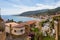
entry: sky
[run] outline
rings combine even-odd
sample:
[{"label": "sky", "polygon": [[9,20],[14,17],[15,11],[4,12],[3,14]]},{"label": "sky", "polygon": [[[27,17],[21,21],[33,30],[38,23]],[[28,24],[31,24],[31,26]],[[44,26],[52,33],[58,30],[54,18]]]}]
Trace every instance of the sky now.
[{"label": "sky", "polygon": [[1,11],[1,15],[9,15],[20,14],[27,11],[32,11],[36,10],[49,9],[53,9],[59,7],[60,7],[60,0],[0,0],[0,5]]}]

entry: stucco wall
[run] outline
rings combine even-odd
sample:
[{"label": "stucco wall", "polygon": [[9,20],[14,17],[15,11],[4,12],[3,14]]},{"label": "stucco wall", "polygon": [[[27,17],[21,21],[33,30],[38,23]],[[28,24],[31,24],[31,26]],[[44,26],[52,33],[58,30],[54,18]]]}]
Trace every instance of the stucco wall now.
[{"label": "stucco wall", "polygon": [[[21,35],[25,33],[25,27],[21,27],[23,28],[12,28],[12,29],[11,33],[15,35]],[[6,32],[9,33],[10,33],[10,27],[6,26],[5,29]],[[20,32],[20,30],[23,30],[23,32]],[[17,32],[14,31],[15,29],[16,31]]]},{"label": "stucco wall", "polygon": [[[23,35],[25,32],[25,27],[21,27],[23,28],[13,28],[12,33],[12,34],[17,35]],[[20,31],[23,30],[22,32]],[[15,33],[15,31],[16,31],[16,32]]]},{"label": "stucco wall", "polygon": [[10,27],[6,26],[5,29],[6,32],[9,33],[10,33]]}]

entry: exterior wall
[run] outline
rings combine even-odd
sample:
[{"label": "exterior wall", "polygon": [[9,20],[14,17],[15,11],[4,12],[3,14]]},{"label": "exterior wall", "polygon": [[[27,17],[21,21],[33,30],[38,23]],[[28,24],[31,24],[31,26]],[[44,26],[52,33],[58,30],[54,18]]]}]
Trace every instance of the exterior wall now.
[{"label": "exterior wall", "polygon": [[[23,28],[12,28],[12,29],[11,33],[15,35],[21,35],[25,33],[25,27],[21,27]],[[6,26],[5,29],[6,32],[9,33],[10,33],[10,27]],[[19,31],[24,30],[21,32]],[[16,32],[15,33],[15,31],[16,31]]]},{"label": "exterior wall", "polygon": [[9,33],[10,33],[10,27],[6,26],[5,29],[6,32]]},{"label": "exterior wall", "polygon": [[58,22],[59,24],[57,25],[59,25],[58,29],[59,33],[58,33],[60,37],[60,21]]},{"label": "exterior wall", "polygon": [[58,21],[58,40],[60,40],[60,18]]},{"label": "exterior wall", "polygon": [[36,27],[41,30],[42,28],[42,26],[40,21],[37,21],[36,23]]},{"label": "exterior wall", "polygon": [[55,40],[58,40],[58,22],[56,21],[54,21],[54,26],[55,28],[56,34],[55,37],[56,35]]},{"label": "exterior wall", "polygon": [[[23,28],[13,28],[12,30],[12,34],[17,35],[23,35],[25,32],[25,27],[21,27]],[[22,31],[21,32],[21,30],[22,30]]]}]

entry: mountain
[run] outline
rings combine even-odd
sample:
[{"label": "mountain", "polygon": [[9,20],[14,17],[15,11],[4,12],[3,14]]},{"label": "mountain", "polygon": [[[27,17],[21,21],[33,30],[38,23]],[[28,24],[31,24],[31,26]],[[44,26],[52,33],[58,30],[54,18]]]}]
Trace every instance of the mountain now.
[{"label": "mountain", "polygon": [[60,7],[53,9],[45,9],[41,10],[29,11],[25,12],[21,14],[18,15],[21,16],[28,16],[35,15],[33,16],[37,15],[35,16],[40,15],[44,15],[48,14],[49,15],[53,15],[57,13],[60,13]]}]

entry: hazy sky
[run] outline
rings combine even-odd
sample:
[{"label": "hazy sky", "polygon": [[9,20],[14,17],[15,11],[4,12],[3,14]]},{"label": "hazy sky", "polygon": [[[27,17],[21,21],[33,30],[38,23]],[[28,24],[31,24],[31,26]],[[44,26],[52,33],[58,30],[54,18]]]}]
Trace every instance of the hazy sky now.
[{"label": "hazy sky", "polygon": [[2,15],[8,15],[15,14],[19,14],[26,11],[31,11],[35,10],[48,9],[52,9],[58,7],[60,7],[60,0],[0,0],[0,4],[1,12]]}]

